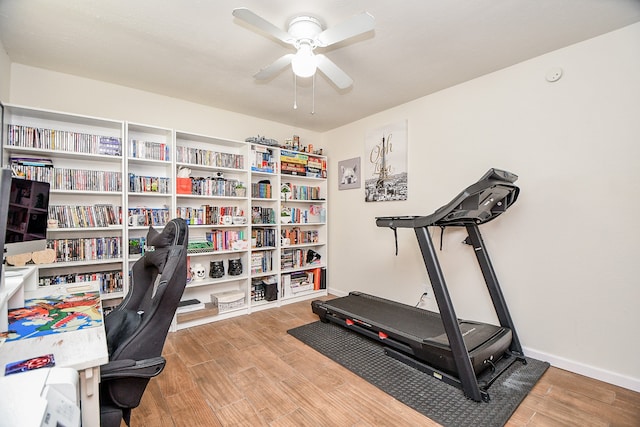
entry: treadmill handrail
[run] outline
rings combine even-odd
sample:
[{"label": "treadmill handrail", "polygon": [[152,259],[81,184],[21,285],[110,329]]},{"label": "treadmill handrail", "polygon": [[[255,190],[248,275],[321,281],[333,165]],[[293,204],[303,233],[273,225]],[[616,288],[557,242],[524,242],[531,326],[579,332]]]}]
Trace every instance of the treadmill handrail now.
[{"label": "treadmill handrail", "polygon": [[492,168],[475,183],[466,188],[447,204],[437,209],[434,213],[424,216],[404,216],[376,217],[376,223],[378,227],[403,228],[413,228],[431,226],[464,226],[471,223],[482,224],[493,220],[511,206],[517,199],[519,192],[519,188],[513,184],[518,179],[517,175],[500,169]]}]

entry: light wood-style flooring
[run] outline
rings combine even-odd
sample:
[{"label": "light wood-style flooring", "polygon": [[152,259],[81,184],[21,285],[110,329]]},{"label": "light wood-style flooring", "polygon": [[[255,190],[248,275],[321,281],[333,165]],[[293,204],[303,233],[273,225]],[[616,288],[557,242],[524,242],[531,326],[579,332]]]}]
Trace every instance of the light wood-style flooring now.
[{"label": "light wood-style flooring", "polygon": [[[164,350],[167,366],[159,376],[151,380],[139,407],[133,410],[131,423],[133,427],[150,426],[259,426],[282,427],[319,426],[438,426],[434,422],[391,397],[329,359],[319,354],[286,333],[288,329],[318,320],[311,310],[310,300],[188,329],[169,334]],[[507,425],[512,427],[533,426],[640,426],[640,393],[635,392],[552,367],[544,375],[513,415]]]}]

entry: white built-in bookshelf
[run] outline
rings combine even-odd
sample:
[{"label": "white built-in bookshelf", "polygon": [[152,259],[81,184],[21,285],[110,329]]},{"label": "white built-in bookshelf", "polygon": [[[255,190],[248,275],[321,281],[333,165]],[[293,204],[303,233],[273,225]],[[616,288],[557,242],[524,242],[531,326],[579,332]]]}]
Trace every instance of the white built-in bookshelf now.
[{"label": "white built-in bookshelf", "polygon": [[[56,251],[56,262],[37,265],[41,287],[64,281],[102,280],[103,306],[117,305],[127,292],[130,268],[146,249],[145,238],[150,225],[159,229],[177,215],[189,222],[189,266],[193,273],[182,298],[200,304],[190,304],[176,315],[173,330],[189,327],[306,299],[326,295],[327,225],[327,201],[326,156],[280,147],[227,139],[147,125],[10,105],[5,105],[4,112],[3,164],[33,179],[51,182],[49,219],[58,223],[47,230],[48,245]],[[14,162],[16,158],[26,158],[43,162]]]}]

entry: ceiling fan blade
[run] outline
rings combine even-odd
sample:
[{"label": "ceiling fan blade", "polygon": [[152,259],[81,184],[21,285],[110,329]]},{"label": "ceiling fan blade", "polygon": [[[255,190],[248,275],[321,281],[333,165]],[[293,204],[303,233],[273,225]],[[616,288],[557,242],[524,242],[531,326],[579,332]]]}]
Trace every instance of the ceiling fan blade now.
[{"label": "ceiling fan blade", "polygon": [[343,89],[347,88],[353,84],[353,80],[342,70],[333,62],[328,58],[321,54],[315,55],[315,56],[318,69],[330,79],[338,88]]},{"label": "ceiling fan blade", "polygon": [[331,45],[363,33],[374,30],[375,18],[367,12],[363,12],[336,26],[329,28],[321,33],[317,37],[318,45],[324,47]]},{"label": "ceiling fan blade", "polygon": [[268,66],[262,69],[253,76],[259,80],[264,80],[269,78],[275,75],[290,64],[292,59],[296,55],[292,54],[285,54],[274,62]]},{"label": "ceiling fan blade", "polygon": [[232,13],[235,17],[245,22],[250,25],[259,29],[286,43],[291,44],[295,41],[290,34],[267,21],[253,12],[246,8],[243,7],[234,9]]}]

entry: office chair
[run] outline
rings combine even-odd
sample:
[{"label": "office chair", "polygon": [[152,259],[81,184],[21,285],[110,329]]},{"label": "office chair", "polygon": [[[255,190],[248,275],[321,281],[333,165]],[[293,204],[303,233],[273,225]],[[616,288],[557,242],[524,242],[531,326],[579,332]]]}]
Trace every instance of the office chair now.
[{"label": "office chair", "polygon": [[109,355],[109,362],[101,367],[100,401],[101,427],[119,426],[123,419],[129,426],[131,409],[138,406],[148,382],[162,371],[166,361],[161,355],[168,331],[187,282],[187,260],[188,226],[183,219],[177,218],[170,221],[160,233],[151,227],[147,236],[147,244],[154,246],[155,250],[146,252],[132,267],[129,291],[121,303],[105,317],[105,325]]}]

